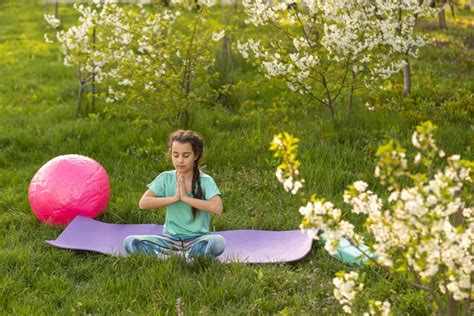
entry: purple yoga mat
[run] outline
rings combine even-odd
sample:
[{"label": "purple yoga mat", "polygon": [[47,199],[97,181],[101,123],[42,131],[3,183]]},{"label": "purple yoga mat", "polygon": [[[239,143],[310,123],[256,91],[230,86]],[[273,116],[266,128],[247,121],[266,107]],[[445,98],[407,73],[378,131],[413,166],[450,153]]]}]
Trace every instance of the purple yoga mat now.
[{"label": "purple yoga mat", "polygon": [[[281,231],[246,230],[236,230],[234,231],[224,231],[215,233],[223,236],[226,240],[226,248],[223,254],[218,257],[221,262],[271,263],[290,262],[300,260],[310,252],[313,240],[306,234],[299,230]],[[131,235],[161,234],[163,229],[162,225],[148,224],[108,224],[78,215],[56,239],[45,241],[50,245],[61,248],[69,249],[93,251],[106,254],[117,255],[126,255],[122,243],[126,236]]]}]

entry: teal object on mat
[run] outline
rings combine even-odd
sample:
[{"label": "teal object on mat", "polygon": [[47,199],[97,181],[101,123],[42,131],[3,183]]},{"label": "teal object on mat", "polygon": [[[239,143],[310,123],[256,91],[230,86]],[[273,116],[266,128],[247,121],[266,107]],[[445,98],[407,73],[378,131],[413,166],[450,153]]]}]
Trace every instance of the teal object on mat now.
[{"label": "teal object on mat", "polygon": [[[341,238],[338,246],[336,255],[330,255],[334,258],[346,264],[351,265],[360,265],[364,264],[364,262],[368,260],[367,256],[362,253],[359,249],[352,245],[350,243],[347,239]],[[366,245],[360,245],[359,248],[365,253],[371,257],[375,259],[376,256],[370,250]],[[324,233],[320,237],[320,242],[323,246],[325,244]]]}]

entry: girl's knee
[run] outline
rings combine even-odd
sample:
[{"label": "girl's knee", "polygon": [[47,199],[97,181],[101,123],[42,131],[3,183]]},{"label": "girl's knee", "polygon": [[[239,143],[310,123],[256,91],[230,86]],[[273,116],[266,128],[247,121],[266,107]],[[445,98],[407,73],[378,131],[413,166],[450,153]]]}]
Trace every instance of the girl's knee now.
[{"label": "girl's knee", "polygon": [[137,237],[137,236],[132,235],[126,237],[123,242],[123,246],[125,250],[128,254],[130,254],[135,251],[136,251],[136,245],[139,240]]},{"label": "girl's knee", "polygon": [[222,247],[223,248],[225,248],[226,244],[226,241],[224,237],[220,235],[214,235],[214,237],[216,241],[216,243]]},{"label": "girl's knee", "polygon": [[226,246],[226,243],[225,238],[219,235],[213,235],[212,240],[212,249],[213,255],[217,257],[218,256],[223,253]]}]

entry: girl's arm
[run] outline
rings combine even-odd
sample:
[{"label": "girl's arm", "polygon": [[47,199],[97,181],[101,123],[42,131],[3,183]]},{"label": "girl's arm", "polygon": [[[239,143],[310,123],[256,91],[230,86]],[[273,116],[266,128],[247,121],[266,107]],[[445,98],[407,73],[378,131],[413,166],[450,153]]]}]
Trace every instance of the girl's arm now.
[{"label": "girl's arm", "polygon": [[140,200],[139,203],[139,207],[141,210],[165,207],[178,201],[179,201],[179,197],[176,195],[172,197],[156,197],[155,193],[149,189],[144,193],[144,194]]},{"label": "girl's arm", "polygon": [[219,215],[222,213],[223,209],[223,205],[221,197],[218,195],[213,196],[210,200],[206,200],[196,199],[192,197],[190,197],[186,195],[181,195],[181,201],[199,210]]}]

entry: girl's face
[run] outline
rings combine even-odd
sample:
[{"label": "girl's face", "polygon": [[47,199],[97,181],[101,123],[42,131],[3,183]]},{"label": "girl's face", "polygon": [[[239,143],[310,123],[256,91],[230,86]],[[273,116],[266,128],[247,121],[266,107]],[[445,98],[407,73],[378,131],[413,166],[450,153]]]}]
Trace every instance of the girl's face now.
[{"label": "girl's face", "polygon": [[181,143],[177,141],[173,141],[171,148],[171,153],[172,161],[173,165],[177,172],[181,174],[192,173],[194,164],[196,157],[193,151],[191,143]]}]

